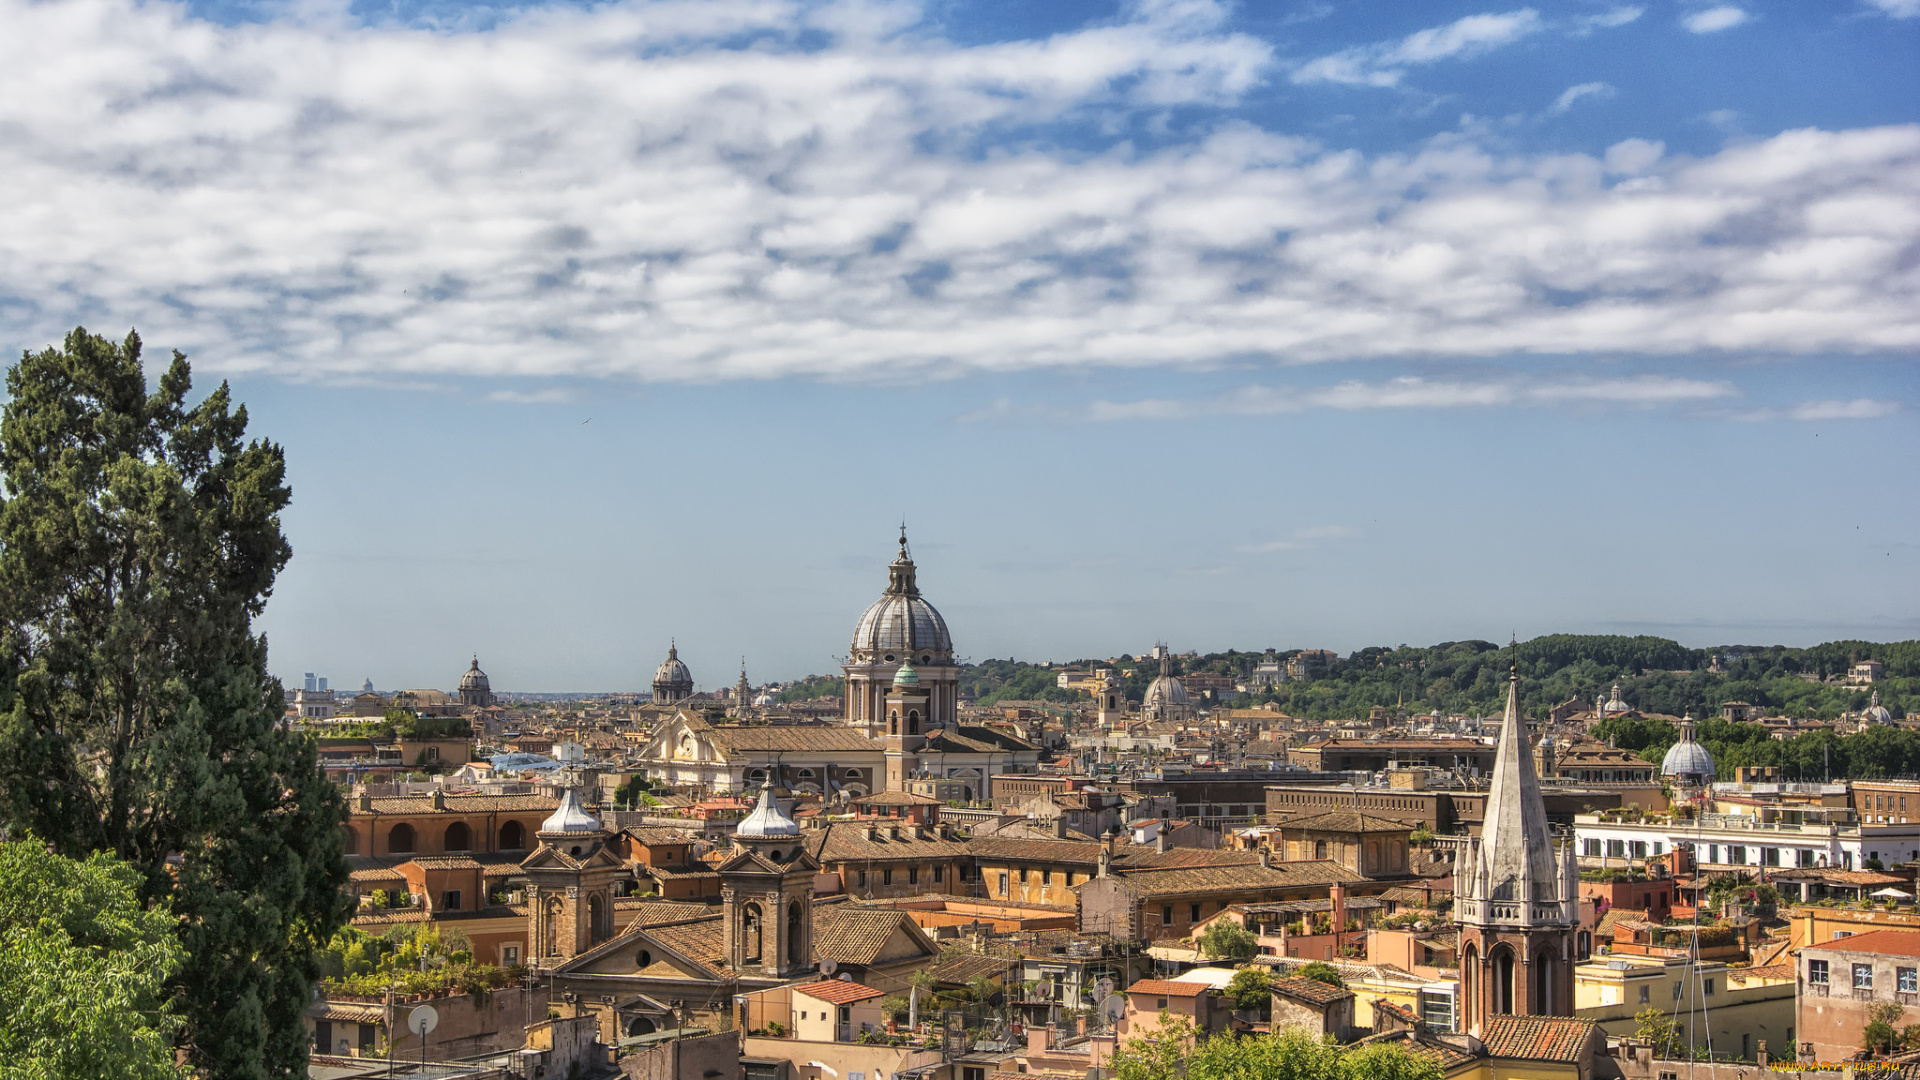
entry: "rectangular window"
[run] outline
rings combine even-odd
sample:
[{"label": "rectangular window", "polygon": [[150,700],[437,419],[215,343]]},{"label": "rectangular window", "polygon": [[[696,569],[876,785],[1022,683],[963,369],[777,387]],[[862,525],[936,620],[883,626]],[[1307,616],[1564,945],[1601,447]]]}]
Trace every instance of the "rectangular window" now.
[{"label": "rectangular window", "polygon": [[1618,839],[1609,839],[1607,842],[1607,853],[1608,857],[1625,857],[1625,842]]},{"label": "rectangular window", "polygon": [[882,872],[882,882],[883,886],[891,886],[893,883],[893,876],[894,872],[892,868],[885,868]]},{"label": "rectangular window", "polygon": [[1664,853],[1664,843],[1661,841],[1654,841],[1652,844],[1652,853],[1657,856]]},{"label": "rectangular window", "polygon": [[447,911],[457,911],[461,909],[461,890],[448,890],[442,892],[441,909]]},{"label": "rectangular window", "polygon": [[1708,857],[1707,862],[1712,863],[1720,863],[1720,845],[1711,843],[1708,847]]},{"label": "rectangular window", "polygon": [[1051,887],[1052,881],[1052,874],[1050,869],[1043,869],[1041,873],[1041,883],[1043,887]]},{"label": "rectangular window", "polygon": [[908,884],[913,885],[918,884],[919,876],[919,869],[916,867],[910,867],[908,870]]},{"label": "rectangular window", "polygon": [[1650,985],[1643,985],[1639,987],[1638,1002],[1641,1004],[1650,1004]]},{"label": "rectangular window", "polygon": [[1829,965],[1827,960],[1808,960],[1807,977],[1809,984],[1826,985],[1829,981]]},{"label": "rectangular window", "polygon": [[1920,971],[1910,967],[1897,968],[1897,991],[1909,993],[1920,992]]},{"label": "rectangular window", "polygon": [[1781,865],[1780,854],[1780,849],[1773,847],[1763,848],[1763,865],[1773,867],[1777,867]]},{"label": "rectangular window", "polygon": [[1647,845],[1645,841],[1636,841],[1631,842],[1631,853],[1634,858],[1645,858],[1647,854]]},{"label": "rectangular window", "polygon": [[1028,879],[1028,869],[1022,866],[1019,870],[1019,881],[1023,884],[1027,883]]},{"label": "rectangular window", "polygon": [[1873,986],[1873,970],[1871,964],[1861,963],[1854,963],[1852,967],[1852,984],[1854,989],[1862,989],[1871,990]]},{"label": "rectangular window", "polygon": [[868,872],[861,869],[858,873],[858,886],[865,887],[868,883]]},{"label": "rectangular window", "polygon": [[1164,1011],[1168,1009],[1169,1002],[1167,998],[1162,997],[1155,1000],[1157,1001],[1156,1008],[1159,1010]]},{"label": "rectangular window", "polygon": [[999,875],[999,891],[1001,896],[1005,897],[1009,895],[1009,874],[1003,871]]},{"label": "rectangular window", "polygon": [[1194,903],[1190,905],[1190,922],[1199,922],[1201,918],[1202,905],[1199,903]]},{"label": "rectangular window", "polygon": [[1704,992],[1705,996],[1715,996],[1715,985],[1716,979],[1707,977],[1704,981]]},{"label": "rectangular window", "polygon": [[1729,846],[1728,853],[1728,862],[1733,865],[1745,865],[1747,861],[1747,848],[1743,845]]},{"label": "rectangular window", "polygon": [[1162,909],[1161,913],[1163,925],[1172,925],[1174,921],[1173,912],[1173,905],[1162,905]]},{"label": "rectangular window", "polygon": [[1797,866],[1804,868],[1815,866],[1815,853],[1809,849],[1802,849],[1797,852]]},{"label": "rectangular window", "polygon": [[1583,854],[1588,857],[1602,857],[1602,842],[1596,838],[1588,838],[1583,841]]},{"label": "rectangular window", "polygon": [[944,867],[937,865],[933,867],[933,881],[940,884],[943,880],[943,873]]},{"label": "rectangular window", "polygon": [[1671,988],[1672,1000],[1680,1000],[1683,995],[1683,984],[1680,982],[1673,982]]},{"label": "rectangular window", "polygon": [[503,947],[501,956],[503,966],[512,966],[517,964],[519,960],[519,947],[516,945],[508,945]]}]

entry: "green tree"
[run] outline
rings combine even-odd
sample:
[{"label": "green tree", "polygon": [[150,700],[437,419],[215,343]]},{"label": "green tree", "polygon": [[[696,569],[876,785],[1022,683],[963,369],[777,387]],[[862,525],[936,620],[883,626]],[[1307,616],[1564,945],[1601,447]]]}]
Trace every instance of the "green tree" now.
[{"label": "green tree", "polygon": [[1271,1004],[1271,979],[1264,969],[1248,965],[1236,971],[1224,991],[1226,997],[1233,1001],[1236,1009],[1258,1011],[1264,1015],[1270,1012]]},{"label": "green tree", "polygon": [[1672,1060],[1685,1056],[1686,1050],[1671,1016],[1657,1007],[1650,1006],[1635,1013],[1636,1024],[1635,1039],[1652,1046],[1655,1057]]},{"label": "green tree", "polygon": [[1345,1053],[1341,1059],[1342,1080],[1442,1080],[1443,1073],[1436,1059],[1427,1055],[1410,1053],[1405,1047],[1390,1042],[1355,1048]]},{"label": "green tree", "polygon": [[1898,1002],[1878,1002],[1868,1008],[1868,1022],[1862,1030],[1862,1048],[1876,1054],[1891,1053],[1900,1041],[1899,1033],[1893,1025],[1900,1019],[1904,1008]]},{"label": "green tree", "polygon": [[1213,958],[1240,960],[1252,957],[1258,952],[1258,943],[1255,935],[1239,924],[1226,919],[1216,919],[1200,936],[1199,943],[1204,954]]},{"label": "green tree", "polygon": [[1345,984],[1336,967],[1323,961],[1314,961],[1303,965],[1291,974],[1295,977],[1307,979],[1321,982],[1331,986],[1344,988]]},{"label": "green tree", "polygon": [[303,1018],[318,950],[349,914],[342,844],[343,800],[319,772],[311,739],[283,729],[284,693],[266,671],[266,641],[250,629],[290,553],[278,519],[289,498],[282,450],[269,442],[244,440],[247,417],[224,386],[189,406],[190,368],[177,352],[149,394],[135,334],[120,345],[76,329],[60,348],[27,355],[9,371],[0,445],[6,487],[0,511],[0,825],[41,836],[69,857],[109,851],[137,871],[141,903],[174,913],[185,959],[167,987],[194,1067],[210,1078],[248,1080],[304,1075],[308,1050]]},{"label": "green tree", "polygon": [[1173,1080],[1186,1075],[1186,1059],[1194,1047],[1195,1029],[1188,1019],[1161,1012],[1159,1025],[1147,1033],[1130,1038],[1115,1054],[1111,1061],[1115,1080]]},{"label": "green tree", "polygon": [[0,844],[0,1062],[0,1074],[49,1080],[112,1077],[130,1080],[183,1080],[188,1072],[176,1065],[170,1039],[179,1022],[164,1002],[164,982],[181,966],[182,952],[165,909],[143,909],[136,894],[140,875],[107,854],[97,854],[84,861],[68,860],[32,839]]}]

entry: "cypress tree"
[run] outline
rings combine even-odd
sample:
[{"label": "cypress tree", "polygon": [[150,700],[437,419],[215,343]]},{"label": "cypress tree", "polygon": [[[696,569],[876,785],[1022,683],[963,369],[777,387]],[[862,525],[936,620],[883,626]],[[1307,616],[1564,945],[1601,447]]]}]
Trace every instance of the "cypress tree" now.
[{"label": "cypress tree", "polygon": [[142,902],[171,909],[186,956],[168,988],[192,1064],[201,1075],[238,1080],[305,1076],[308,1053],[302,1015],[316,971],[314,953],[349,916],[342,848],[343,799],[318,771],[312,742],[283,728],[284,693],[267,672],[267,642],[251,630],[291,552],[278,520],[290,497],[281,447],[245,437],[247,414],[224,385],[190,406],[190,366],[178,351],[149,393],[134,333],[120,345],[77,328],[60,348],[25,354],[9,374],[0,431],[0,825],[44,839],[70,858],[108,851],[138,870]]}]

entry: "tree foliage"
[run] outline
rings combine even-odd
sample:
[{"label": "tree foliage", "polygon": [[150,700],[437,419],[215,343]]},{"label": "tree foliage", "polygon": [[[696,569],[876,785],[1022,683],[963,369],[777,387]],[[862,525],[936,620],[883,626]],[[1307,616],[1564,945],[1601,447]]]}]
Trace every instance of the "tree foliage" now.
[{"label": "tree foliage", "polygon": [[176,1064],[171,1042],[178,1020],[165,1003],[164,983],[182,964],[182,951],[166,910],[142,908],[137,895],[140,875],[108,854],[97,854],[83,861],[66,859],[32,839],[0,844],[0,1075],[52,1080],[113,1077],[129,1080],[180,1080],[188,1074]]},{"label": "tree foliage", "polygon": [[1224,991],[1225,996],[1233,1001],[1236,1009],[1244,1011],[1257,1011],[1265,1014],[1271,1009],[1272,980],[1265,970],[1256,966],[1245,966],[1236,971]]},{"label": "tree foliage", "polygon": [[1250,958],[1258,952],[1258,943],[1255,935],[1239,924],[1227,919],[1215,919],[1200,936],[1199,943],[1204,954],[1210,958],[1237,960]]},{"label": "tree foliage", "polygon": [[1313,961],[1303,965],[1291,974],[1295,977],[1318,981],[1331,986],[1344,988],[1345,984],[1337,968],[1324,961]]},{"label": "tree foliage", "polygon": [[1404,1047],[1390,1042],[1346,1049],[1300,1028],[1289,1028],[1271,1035],[1243,1037],[1221,1035],[1198,1041],[1192,1024],[1181,1017],[1164,1017],[1161,1028],[1128,1041],[1114,1059],[1114,1072],[1118,1080],[1391,1080],[1442,1080],[1439,1065],[1431,1057],[1409,1053]]},{"label": "tree foliage", "polygon": [[1635,1013],[1636,1028],[1635,1039],[1653,1047],[1654,1056],[1671,1060],[1683,1057],[1688,1052],[1681,1039],[1674,1020],[1669,1014],[1654,1006],[1650,1006]]},{"label": "tree foliage", "polygon": [[303,1019],[316,951],[345,919],[342,799],[319,772],[311,740],[280,727],[285,697],[266,669],[266,641],[250,629],[290,553],[278,519],[289,499],[282,451],[272,443],[245,440],[246,410],[233,405],[226,385],[190,406],[190,367],[177,352],[148,393],[137,335],[119,345],[76,329],[60,348],[27,355],[9,372],[0,446],[6,493],[0,509],[0,825],[41,836],[68,857],[110,851],[135,870],[142,904],[174,912],[185,956],[167,991],[184,1024],[190,1063],[209,1077],[250,1079],[304,1075],[308,1048]]}]

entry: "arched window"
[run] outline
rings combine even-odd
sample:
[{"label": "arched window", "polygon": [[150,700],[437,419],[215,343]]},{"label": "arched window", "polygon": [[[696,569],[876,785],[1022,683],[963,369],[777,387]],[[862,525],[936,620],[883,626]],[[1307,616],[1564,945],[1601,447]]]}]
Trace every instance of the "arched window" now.
[{"label": "arched window", "polygon": [[1545,1016],[1553,1014],[1555,1004],[1552,992],[1555,959],[1550,953],[1542,952],[1536,956],[1533,969],[1530,973],[1533,984],[1533,1015]]},{"label": "arched window", "polygon": [[1365,850],[1365,865],[1363,869],[1370,872],[1380,869],[1379,848],[1379,841],[1368,841]]},{"label": "arched window", "polygon": [[919,715],[917,710],[909,710],[907,734],[917,734],[919,731]]},{"label": "arched window", "polygon": [[506,850],[521,850],[526,848],[526,831],[520,822],[509,820],[501,826],[499,837],[499,846]]},{"label": "arched window", "polygon": [[897,710],[890,710],[889,715],[889,734],[894,735],[900,734],[900,730],[899,715]]},{"label": "arched window", "polygon": [[1328,856],[1328,843],[1324,840],[1318,840],[1314,842],[1314,858],[1318,860],[1325,860]]},{"label": "arched window", "polygon": [[1502,947],[1493,954],[1493,981],[1489,1004],[1491,1012],[1497,1014],[1512,1014],[1514,1010],[1514,957],[1511,949]]},{"label": "arched window", "polygon": [[803,768],[796,771],[796,776],[801,779],[812,779],[815,775],[814,770],[807,768]]},{"label": "arched window", "polygon": [[389,832],[388,845],[389,853],[411,853],[415,851],[415,835],[412,826],[403,822],[394,826]]},{"label": "arched window", "polygon": [[609,935],[607,931],[607,905],[602,895],[596,892],[588,896],[588,927],[590,943],[597,943],[605,940]]},{"label": "arched window", "polygon": [[855,768],[844,770],[844,776],[848,779],[856,780],[863,778],[863,772],[859,769]]},{"label": "arched window", "polygon": [[758,903],[746,903],[742,909],[742,951],[743,961],[747,963],[759,963],[762,958],[763,921],[762,909]]},{"label": "arched window", "polygon": [[445,850],[449,852],[467,851],[471,849],[471,831],[465,822],[455,822],[447,828],[445,835]]},{"label": "arched window", "polygon": [[358,839],[356,831],[349,827],[343,826],[342,833],[343,853],[351,855],[358,854]]},{"label": "arched window", "polygon": [[805,965],[810,959],[803,929],[803,921],[805,917],[801,903],[796,901],[790,905],[786,923],[786,935],[787,959],[790,965],[797,966]]},{"label": "arched window", "polygon": [[749,781],[764,782],[767,776],[766,770],[762,769],[752,769],[745,775]]}]

